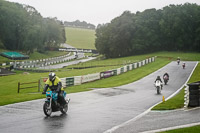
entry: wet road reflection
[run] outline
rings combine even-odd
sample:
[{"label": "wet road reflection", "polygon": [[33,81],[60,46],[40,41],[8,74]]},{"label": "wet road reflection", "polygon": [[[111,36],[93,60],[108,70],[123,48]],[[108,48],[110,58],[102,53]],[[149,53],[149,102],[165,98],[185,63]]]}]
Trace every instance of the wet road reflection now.
[{"label": "wet road reflection", "polygon": [[58,115],[53,115],[49,117],[44,117],[43,120],[42,124],[43,126],[43,131],[45,132],[49,132],[49,131],[53,132],[57,132],[58,130],[62,131],[64,128],[66,124],[65,123],[67,118],[67,114],[62,114]]},{"label": "wet road reflection", "polygon": [[[153,105],[161,101],[164,94],[165,98],[169,96],[182,86],[186,81],[194,67],[197,62],[187,62],[187,67],[183,72],[183,68],[177,66],[176,62],[172,62],[158,71],[157,71],[138,81],[125,85],[119,87],[111,88],[96,89],[92,91],[69,94],[67,95],[71,100],[69,105],[69,109],[66,116],[60,113],[62,112],[53,112],[50,117],[46,117],[42,110],[44,99],[21,103],[5,106],[0,107],[0,133],[14,133],[18,132],[23,133],[101,133],[115,126],[125,122],[137,116],[148,109]],[[162,91],[162,95],[157,95],[153,84],[157,75],[161,75],[167,71],[170,75],[170,80],[168,85],[166,85]]]}]

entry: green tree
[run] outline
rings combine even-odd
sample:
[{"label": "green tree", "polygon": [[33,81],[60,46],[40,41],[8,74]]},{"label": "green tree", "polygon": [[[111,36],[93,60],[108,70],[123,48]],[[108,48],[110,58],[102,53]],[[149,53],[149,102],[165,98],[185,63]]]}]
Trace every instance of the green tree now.
[{"label": "green tree", "polygon": [[200,6],[196,4],[185,3],[184,5],[170,5],[158,10],[154,9],[148,9],[142,12],[137,12],[136,14],[126,11],[118,17],[115,18],[111,21],[112,22],[102,26],[98,24],[96,31],[96,40],[95,45],[98,51],[103,54],[108,58],[138,54],[150,53],[151,52],[167,50],[168,51],[200,51]]},{"label": "green tree", "polygon": [[57,20],[56,18],[43,18],[40,14],[36,9],[32,7],[27,5],[23,5],[15,3],[4,1],[0,1],[0,39],[5,48],[11,50],[18,50],[27,52],[29,54],[33,52],[34,50],[43,51],[45,47],[58,46],[59,46],[60,43],[64,43],[66,41],[65,34],[64,26],[62,22]]}]

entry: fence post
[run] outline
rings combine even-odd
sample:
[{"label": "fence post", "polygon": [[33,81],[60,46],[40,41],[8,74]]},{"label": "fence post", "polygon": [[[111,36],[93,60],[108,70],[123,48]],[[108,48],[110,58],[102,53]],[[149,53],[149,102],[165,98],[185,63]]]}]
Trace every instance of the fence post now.
[{"label": "fence post", "polygon": [[38,81],[38,92],[40,92],[40,78]]},{"label": "fence post", "polygon": [[20,86],[20,82],[18,82],[18,92],[19,94]]}]

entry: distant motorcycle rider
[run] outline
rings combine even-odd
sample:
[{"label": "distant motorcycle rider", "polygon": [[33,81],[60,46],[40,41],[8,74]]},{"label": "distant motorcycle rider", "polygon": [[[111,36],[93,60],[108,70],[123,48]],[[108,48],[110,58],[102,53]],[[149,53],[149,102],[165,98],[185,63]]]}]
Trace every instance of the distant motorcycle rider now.
[{"label": "distant motorcycle rider", "polygon": [[185,69],[185,63],[184,61],[182,65],[183,69]]},{"label": "distant motorcycle rider", "polygon": [[165,76],[167,76],[169,81],[169,74],[166,72],[163,76],[163,80]]},{"label": "distant motorcycle rider", "polygon": [[177,60],[178,66],[180,62],[180,57],[178,57]]},{"label": "distant motorcycle rider", "polygon": [[47,89],[50,88],[53,92],[53,90],[57,92],[58,94],[58,103],[63,106],[64,104],[65,106],[66,102],[63,96],[64,89],[63,89],[61,81],[56,75],[56,74],[52,72],[53,73],[49,73],[49,77],[45,83],[45,84],[42,94],[46,94]]},{"label": "distant motorcycle rider", "polygon": [[160,77],[161,76],[157,76],[157,79],[156,77],[155,84],[156,82],[156,81],[160,81],[161,83],[161,90],[163,86],[162,83],[162,81]]}]

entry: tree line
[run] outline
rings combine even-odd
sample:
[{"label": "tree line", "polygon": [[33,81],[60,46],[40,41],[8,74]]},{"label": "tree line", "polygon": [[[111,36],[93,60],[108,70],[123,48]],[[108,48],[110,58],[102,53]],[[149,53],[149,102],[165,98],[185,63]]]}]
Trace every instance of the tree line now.
[{"label": "tree line", "polygon": [[16,3],[9,2],[2,0],[0,0],[0,48],[10,49],[8,50],[16,51],[16,50],[25,52],[28,54],[32,53],[34,51],[44,52],[45,47],[56,47],[65,42],[66,41],[64,24],[60,21],[55,18],[43,18],[38,11],[34,8],[30,6]]},{"label": "tree line", "polygon": [[64,25],[68,27],[75,27],[80,28],[91,29],[95,29],[95,25],[88,23],[84,21],[81,22],[80,20],[77,20],[72,22],[64,21]]},{"label": "tree line", "polygon": [[141,54],[149,53],[159,51],[189,51],[200,52],[200,6],[196,4],[186,3],[182,5],[170,5],[158,10],[154,9],[148,9],[142,12],[131,13],[130,11],[126,11],[118,17],[114,18],[111,22],[106,24],[98,25],[96,31],[96,36],[95,45],[97,49],[100,54],[104,54],[107,58],[111,58]]}]

